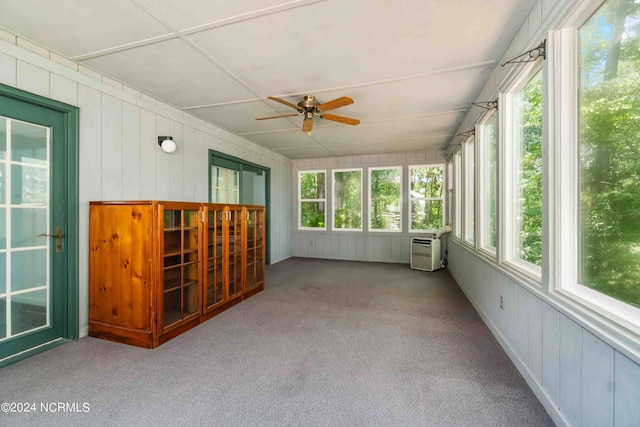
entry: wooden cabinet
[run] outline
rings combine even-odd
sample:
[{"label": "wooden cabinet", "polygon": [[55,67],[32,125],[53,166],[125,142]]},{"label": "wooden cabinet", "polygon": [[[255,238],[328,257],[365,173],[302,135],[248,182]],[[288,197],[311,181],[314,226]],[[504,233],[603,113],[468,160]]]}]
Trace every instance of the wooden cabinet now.
[{"label": "wooden cabinet", "polygon": [[153,348],[250,296],[264,289],[264,238],[265,222],[264,206],[221,205],[177,202],[144,201],[140,202],[90,202],[89,307],[89,335],[149,348]]}]

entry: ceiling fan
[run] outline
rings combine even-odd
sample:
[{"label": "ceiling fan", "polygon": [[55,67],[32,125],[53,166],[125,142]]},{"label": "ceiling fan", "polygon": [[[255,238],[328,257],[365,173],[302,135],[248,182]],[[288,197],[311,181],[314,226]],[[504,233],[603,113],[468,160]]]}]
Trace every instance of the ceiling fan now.
[{"label": "ceiling fan", "polygon": [[267,98],[276,101],[295,109],[299,113],[259,118],[255,120],[262,120],[295,116],[300,115],[304,115],[302,131],[310,135],[313,128],[313,117],[317,116],[324,119],[354,126],[359,124],[360,120],[352,118],[325,113],[326,111],[342,107],[354,103],[353,99],[346,97],[341,97],[325,103],[319,104],[314,95],[306,95],[303,100],[296,105],[277,97],[271,96]]}]

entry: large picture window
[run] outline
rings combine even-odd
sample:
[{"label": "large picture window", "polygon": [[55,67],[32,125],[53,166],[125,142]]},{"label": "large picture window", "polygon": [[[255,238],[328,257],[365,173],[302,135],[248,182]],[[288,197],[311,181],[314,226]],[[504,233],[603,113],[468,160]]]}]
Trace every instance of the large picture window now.
[{"label": "large picture window", "polygon": [[369,231],[379,231],[402,232],[402,215],[401,211],[402,203],[402,167],[369,168]]},{"label": "large picture window", "polygon": [[504,213],[505,233],[505,259],[515,267],[533,275],[536,279],[540,279],[542,259],[542,71],[537,71],[533,76],[526,80],[508,96],[507,124],[511,142],[505,145],[505,209]]},{"label": "large picture window", "polygon": [[444,174],[443,165],[424,165],[422,166],[409,166],[409,178],[410,184],[409,188],[410,202],[410,231],[438,230],[443,226],[444,212],[443,176]]},{"label": "large picture window", "polygon": [[579,231],[578,282],[582,285],[636,307],[640,308],[640,211],[640,129],[638,118],[640,107],[640,55],[638,55],[640,14],[637,2],[633,0],[609,0],[578,30],[579,60],[578,122],[579,126]]},{"label": "large picture window", "polygon": [[326,230],[326,214],[325,210],[326,204],[326,197],[325,193],[326,183],[326,171],[300,171],[298,175],[299,198],[299,229]]},{"label": "large picture window", "polygon": [[338,230],[343,230],[362,231],[362,169],[341,169],[339,170],[333,170],[333,229]]}]

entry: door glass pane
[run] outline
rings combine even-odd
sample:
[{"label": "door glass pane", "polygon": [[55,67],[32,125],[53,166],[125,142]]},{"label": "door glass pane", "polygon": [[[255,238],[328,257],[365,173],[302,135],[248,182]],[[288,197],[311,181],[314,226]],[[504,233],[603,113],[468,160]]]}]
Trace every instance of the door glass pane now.
[{"label": "door glass pane", "polygon": [[242,199],[242,203],[246,204],[261,205],[265,205],[265,175],[263,171],[256,172],[247,170],[243,170]]},{"label": "door glass pane", "polygon": [[0,295],[4,294],[6,291],[6,253],[0,253]]},{"label": "door glass pane", "polygon": [[1,340],[6,337],[7,333],[6,316],[7,311],[6,310],[6,297],[0,297],[0,340]]},{"label": "door glass pane", "polygon": [[47,168],[15,164],[11,164],[11,204],[28,204],[45,205],[48,201],[48,172]]},{"label": "door glass pane", "polygon": [[0,208],[0,250],[6,249],[6,243],[7,245],[6,236],[6,209],[2,208]]},{"label": "door glass pane", "polygon": [[45,286],[47,285],[47,249],[39,249],[37,250],[17,251],[11,252],[11,290],[16,291]]},{"label": "door glass pane", "polygon": [[11,136],[11,161],[18,162],[42,165],[46,165],[48,160],[47,140],[48,128],[33,125],[16,121],[12,121]]},{"label": "door glass pane", "polygon": [[229,169],[219,166],[212,166],[212,170],[211,175],[212,179],[211,200],[214,203],[224,203],[239,204],[239,171]]},{"label": "door glass pane", "polygon": [[14,335],[47,325],[47,290],[38,290],[38,291],[23,293],[17,295],[13,295],[11,299],[11,326],[12,334]]},{"label": "door glass pane", "polygon": [[15,248],[39,246],[43,246],[47,245],[47,239],[43,237],[37,238],[37,235],[47,230],[47,210],[44,208],[13,208],[11,211],[11,246]]},{"label": "door glass pane", "polygon": [[0,117],[0,160],[6,160],[7,157],[6,152],[6,145],[7,145],[6,141],[7,131],[6,132],[7,126],[7,119]]}]

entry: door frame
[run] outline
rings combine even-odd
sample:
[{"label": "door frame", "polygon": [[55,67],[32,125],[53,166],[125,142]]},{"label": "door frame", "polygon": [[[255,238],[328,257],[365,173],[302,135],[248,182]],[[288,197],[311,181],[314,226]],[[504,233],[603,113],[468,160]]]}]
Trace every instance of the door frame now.
[{"label": "door frame", "polygon": [[79,108],[2,84],[0,84],[0,96],[8,98],[24,103],[49,109],[64,114],[67,139],[63,141],[64,147],[65,166],[62,174],[66,182],[64,189],[67,195],[64,207],[65,215],[61,225],[64,233],[65,265],[67,280],[62,284],[65,297],[65,302],[62,308],[66,322],[63,328],[63,337],[8,357],[0,361],[0,367],[13,363],[61,344],[69,340],[78,339],[79,334],[79,216]]},{"label": "door frame", "polygon": [[[266,228],[265,233],[266,237],[265,260],[265,264],[270,265],[270,177],[271,168],[267,167],[233,156],[209,149],[208,164],[208,173],[209,177],[208,196],[209,201],[211,204],[211,190],[212,182],[211,167],[215,165],[216,166],[229,167],[224,165],[229,161],[239,164],[241,168],[239,177],[240,193],[241,195],[242,187],[242,166],[246,166],[253,169],[259,169],[265,173],[265,218]],[[215,159],[223,160],[220,164],[216,164]]]}]

